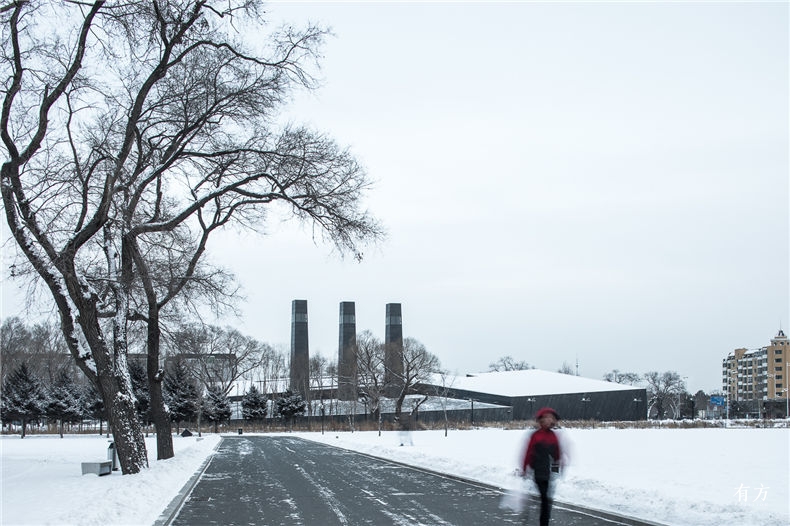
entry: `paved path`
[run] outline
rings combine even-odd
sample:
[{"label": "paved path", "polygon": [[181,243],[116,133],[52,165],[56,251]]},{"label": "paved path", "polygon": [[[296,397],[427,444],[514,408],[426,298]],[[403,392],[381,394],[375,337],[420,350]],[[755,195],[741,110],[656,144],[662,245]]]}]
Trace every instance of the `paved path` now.
[{"label": "paved path", "polygon": [[[429,472],[314,442],[287,436],[224,437],[218,450],[182,504],[166,514],[158,523],[176,525],[280,525],[284,526],[305,525],[486,525],[526,524],[524,518],[499,508],[502,493],[495,488]],[[552,518],[552,526],[610,526],[619,524],[640,525],[634,521],[625,521],[586,510],[555,506]],[[528,524],[538,524],[534,508]]]}]

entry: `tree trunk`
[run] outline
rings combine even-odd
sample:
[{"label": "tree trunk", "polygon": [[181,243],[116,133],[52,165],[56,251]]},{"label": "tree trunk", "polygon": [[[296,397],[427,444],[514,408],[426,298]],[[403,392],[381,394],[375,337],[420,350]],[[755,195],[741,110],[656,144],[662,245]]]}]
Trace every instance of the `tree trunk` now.
[{"label": "tree trunk", "polygon": [[[97,380],[99,391],[103,398],[104,405],[107,409],[108,425],[112,432],[115,447],[118,454],[122,474],[136,474],[148,466],[147,453],[141,425],[135,406],[136,398],[133,390],[127,361],[125,333],[117,323],[114,329],[112,350],[108,347],[102,336],[96,318],[82,315],[81,324],[82,330],[92,350],[97,372],[92,377]],[[96,310],[80,309],[80,312],[94,314]],[[77,363],[85,371],[85,363]]]},{"label": "tree trunk", "polygon": [[[157,460],[162,460],[174,457],[171,419],[166,407],[162,391],[162,381],[164,377],[164,372],[159,366],[161,333],[160,328],[160,309],[154,289],[151,284],[147,267],[141,259],[138,263],[138,269],[143,283],[148,306],[147,319],[147,376],[150,404],[150,414],[156,430],[157,450]],[[139,255],[132,239],[124,237],[123,244],[124,253],[127,257],[130,265],[135,254]]]},{"label": "tree trunk", "polygon": [[151,417],[155,427],[157,446],[157,460],[162,460],[174,457],[174,448],[173,444],[171,419],[165,408],[164,398],[162,392],[162,384],[160,380],[153,382],[149,382],[149,393],[151,405]]},{"label": "tree trunk", "polygon": [[166,408],[162,389],[164,373],[159,367],[159,350],[160,336],[158,312],[153,308],[149,308],[148,332],[147,373],[149,392],[151,418],[155,427],[157,446],[157,460],[162,460],[174,457],[174,450],[172,434],[172,424],[170,416]]},{"label": "tree trunk", "polygon": [[117,376],[101,375],[102,386],[101,390],[105,405],[108,409],[108,428],[111,428],[114,443],[119,459],[122,474],[136,474],[148,465],[145,442],[135,406],[135,399],[131,386],[131,382],[118,382]]},{"label": "tree trunk", "polygon": [[395,410],[395,418],[399,421],[403,421],[403,405],[405,398],[405,389],[399,392],[400,393],[396,399]]}]

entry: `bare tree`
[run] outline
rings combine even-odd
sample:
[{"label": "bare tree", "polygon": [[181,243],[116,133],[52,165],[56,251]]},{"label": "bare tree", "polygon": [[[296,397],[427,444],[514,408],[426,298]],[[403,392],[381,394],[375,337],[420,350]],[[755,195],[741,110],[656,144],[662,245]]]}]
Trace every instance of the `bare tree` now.
[{"label": "bare tree", "polygon": [[577,375],[576,374],[572,365],[567,362],[564,361],[562,365],[558,370],[557,372],[561,373],[562,374],[573,375]]},{"label": "bare tree", "polygon": [[189,377],[195,382],[199,399],[197,407],[197,420],[198,434],[201,435],[204,409],[211,406],[210,402],[226,396],[236,381],[256,368],[260,365],[263,346],[253,339],[245,337],[233,328],[225,329],[209,325],[192,324],[183,326],[171,332],[167,340],[167,362],[174,364],[165,368],[172,374],[180,367],[186,370]]},{"label": "bare tree", "polygon": [[381,429],[381,401],[385,392],[385,352],[384,345],[368,329],[357,335],[355,352],[357,365],[357,378],[358,390],[366,402],[367,410],[379,424],[379,433]]},{"label": "bare tree", "polygon": [[[89,3],[13,2],[0,9],[3,23],[3,90],[0,136],[7,155],[0,171],[0,186],[7,223],[21,254],[16,273],[41,279],[55,303],[68,349],[85,375],[97,386],[106,404],[123,473],[137,473],[148,464],[127,366],[128,331],[132,323],[141,323],[146,334],[147,370],[159,459],[173,456],[171,427],[161,390],[160,343],[163,318],[195,309],[198,299],[217,308],[232,307],[234,289],[226,272],[207,266],[202,259],[211,234],[230,224],[262,231],[270,205],[281,204],[276,210],[313,225],[316,236],[330,242],[342,253],[361,254],[360,246],[384,235],[376,222],[360,206],[370,181],[351,154],[326,137],[302,127],[277,125],[277,111],[294,88],[317,86],[309,70],[326,32],[317,27],[266,34],[261,3],[254,0],[135,0],[119,4],[98,0]],[[235,27],[255,27],[247,36],[235,31]]]},{"label": "bare tree", "polygon": [[[327,377],[331,385],[337,385],[339,381],[338,367],[337,362],[331,361],[327,366],[326,371]],[[335,404],[336,400],[335,398],[330,398],[328,412],[325,407],[325,411],[329,414],[334,414],[336,408],[334,404]]]},{"label": "bare tree", "polygon": [[188,325],[174,332],[172,345],[175,352],[170,358],[180,359],[194,371],[194,377],[201,379],[205,388],[212,387],[217,388],[219,392],[225,395],[229,394],[235,382],[260,366],[267,355],[271,352],[269,346],[243,334],[231,327],[222,328],[210,325]]},{"label": "bare tree", "polygon": [[62,334],[56,326],[47,322],[34,325],[31,331],[31,340],[27,360],[39,378],[46,384],[51,384],[65,373],[72,373],[73,361],[68,352]]},{"label": "bare tree", "polygon": [[[319,353],[310,356],[309,363],[309,374],[311,389],[316,390],[320,393],[320,398],[319,403],[323,403],[323,392],[327,385],[327,381],[330,376],[330,370],[336,370],[334,362],[330,361]],[[314,399],[308,405],[308,414],[314,415]]]},{"label": "bare tree", "polygon": [[[407,394],[413,391],[416,384],[421,383],[427,383],[432,374],[440,370],[440,361],[436,356],[427,351],[424,345],[416,339],[408,337],[404,339],[403,358],[403,374],[400,380],[401,389],[399,394],[396,399],[395,408],[396,415],[400,419],[402,415],[402,411],[403,403]],[[417,404],[422,404],[425,400]]]},{"label": "bare tree", "polygon": [[272,373],[272,370],[276,368],[276,363],[282,359],[278,352],[272,345],[264,343],[261,348],[260,360],[257,366],[243,375],[246,380],[257,387],[261,394],[265,396],[269,391],[270,386],[275,384],[277,376]]},{"label": "bare tree", "polygon": [[253,338],[243,335],[237,330],[230,327],[222,328],[209,326],[209,333],[211,337],[210,346],[206,349],[207,353],[201,362],[206,372],[205,376],[210,383],[218,386],[223,394],[228,395],[234,383],[260,365],[267,346]]},{"label": "bare tree", "polygon": [[603,377],[604,380],[609,382],[622,384],[635,385],[641,381],[641,376],[637,373],[626,372],[622,372],[614,368],[611,372],[605,374]]},{"label": "bare tree", "polygon": [[4,319],[0,328],[0,383],[5,380],[9,373],[17,367],[21,363],[26,361],[25,356],[30,348],[32,335],[30,330],[18,316]]},{"label": "bare tree", "polygon": [[686,392],[685,382],[677,372],[669,371],[662,373],[653,371],[644,374],[644,379],[647,385],[647,394],[649,401],[648,408],[655,411],[656,418],[663,419],[670,409],[679,415],[679,397]]},{"label": "bare tree", "polygon": [[281,344],[278,344],[271,360],[264,363],[265,367],[265,376],[268,380],[270,387],[272,393],[279,392],[284,392],[288,386],[290,355],[290,350]]},{"label": "bare tree", "polygon": [[511,356],[507,355],[499,358],[496,362],[489,364],[489,371],[493,372],[526,370],[530,369],[534,369],[534,367],[529,365],[525,360],[517,361]]},{"label": "bare tree", "polygon": [[45,387],[49,387],[65,374],[71,376],[75,368],[73,361],[66,347],[63,336],[58,327],[46,322],[36,324],[31,327],[26,325],[18,316],[4,320],[0,329],[0,378],[5,378],[7,372],[17,367],[20,363],[24,362],[32,373],[40,380]]},{"label": "bare tree", "polygon": [[439,397],[440,402],[443,413],[444,425],[444,435],[447,436],[449,424],[447,409],[448,395],[455,381],[455,375],[451,375],[449,371],[445,370],[442,370],[437,373],[439,381],[434,387],[435,396]]},{"label": "bare tree", "polygon": [[[289,351],[281,344],[274,346],[268,344],[264,344],[259,365],[245,375],[246,379],[256,385],[261,394],[266,397],[268,402],[273,402],[276,394],[284,391],[287,386]],[[273,409],[269,408],[269,415],[273,415]]]}]

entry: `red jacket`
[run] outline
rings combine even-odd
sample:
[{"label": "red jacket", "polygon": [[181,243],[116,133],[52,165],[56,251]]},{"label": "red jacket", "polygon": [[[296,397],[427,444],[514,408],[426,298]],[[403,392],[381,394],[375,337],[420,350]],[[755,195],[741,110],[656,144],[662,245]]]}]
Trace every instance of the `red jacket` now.
[{"label": "red jacket", "polygon": [[522,471],[526,473],[527,467],[531,467],[534,472],[535,479],[542,480],[549,480],[552,468],[552,464],[558,464],[561,456],[559,441],[556,434],[550,429],[545,429],[541,428],[532,433],[526,449],[522,465]]}]

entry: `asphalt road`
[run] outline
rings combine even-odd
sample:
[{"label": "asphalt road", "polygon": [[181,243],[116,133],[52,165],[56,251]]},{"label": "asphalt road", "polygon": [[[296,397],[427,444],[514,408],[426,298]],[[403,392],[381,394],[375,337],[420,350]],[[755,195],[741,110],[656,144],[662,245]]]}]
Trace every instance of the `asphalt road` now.
[{"label": "asphalt road", "polygon": [[[537,511],[533,506],[527,518],[499,508],[502,493],[495,488],[413,468],[345,450],[292,437],[240,436],[225,438],[192,489],[180,503],[176,503],[157,524],[186,525],[308,525],[482,525],[537,524]],[[642,523],[610,516],[593,511],[556,505],[552,514],[552,526],[609,526],[621,524],[638,525]]]}]

